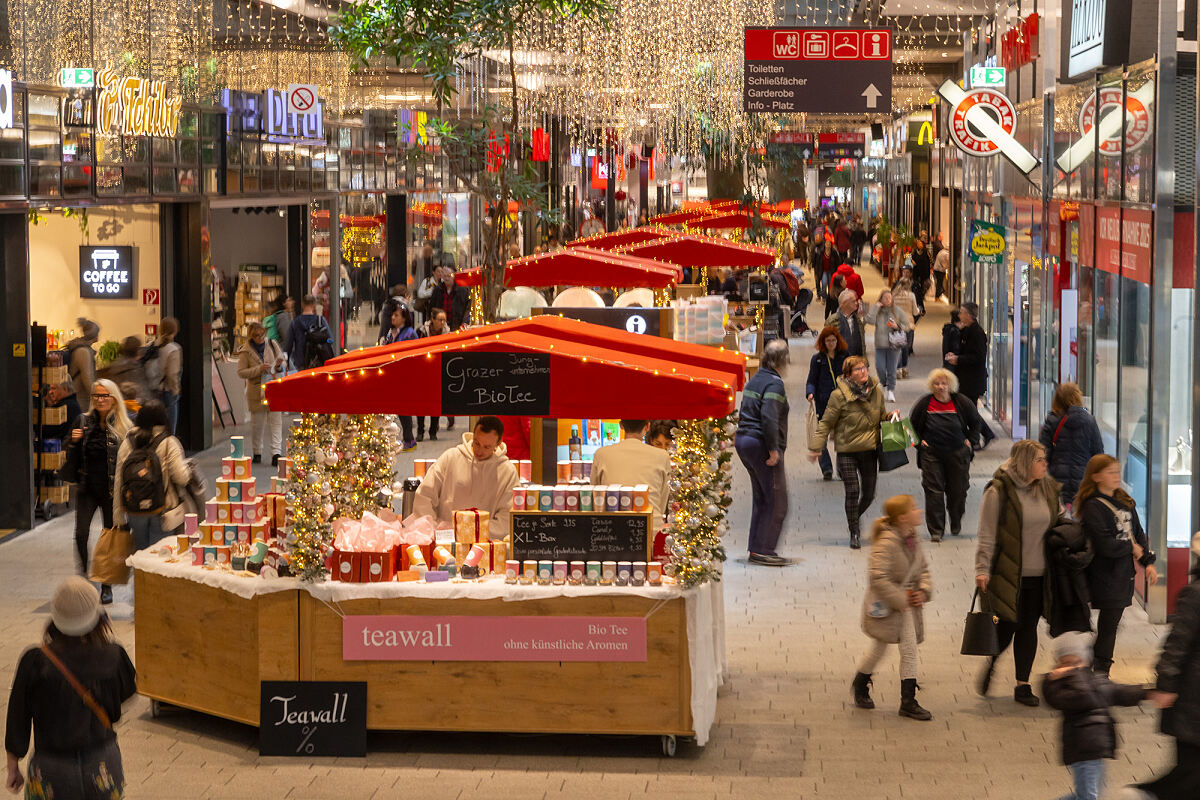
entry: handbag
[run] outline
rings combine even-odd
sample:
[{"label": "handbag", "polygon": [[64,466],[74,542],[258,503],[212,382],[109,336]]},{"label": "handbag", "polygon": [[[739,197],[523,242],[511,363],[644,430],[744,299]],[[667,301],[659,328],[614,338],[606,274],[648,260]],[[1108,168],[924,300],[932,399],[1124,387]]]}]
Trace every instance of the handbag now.
[{"label": "handbag", "polygon": [[913,442],[910,436],[911,422],[906,429],[905,421],[896,420],[880,422],[880,447],[885,452],[902,451]]},{"label": "handbag", "polygon": [[909,457],[904,449],[889,451],[884,451],[881,446],[877,451],[878,467],[878,472],[888,472],[909,464]]},{"label": "handbag", "polygon": [[820,419],[816,412],[815,403],[810,401],[806,417],[806,426],[807,446],[810,451],[820,451],[825,449],[825,444],[822,440],[818,432]]},{"label": "handbag", "polygon": [[894,329],[889,331],[888,336],[888,341],[890,349],[895,350],[902,350],[908,347],[907,335],[903,330]]},{"label": "handbag", "polygon": [[976,586],[969,613],[966,617],[960,652],[962,655],[995,656],[1000,652],[997,630],[998,618],[989,610],[986,595],[982,598],[980,611],[975,611],[975,604],[982,594]]},{"label": "handbag", "polygon": [[134,548],[133,538],[129,529],[117,528],[104,528],[93,551],[90,579],[100,584],[119,585],[128,583],[130,570],[126,562]]}]

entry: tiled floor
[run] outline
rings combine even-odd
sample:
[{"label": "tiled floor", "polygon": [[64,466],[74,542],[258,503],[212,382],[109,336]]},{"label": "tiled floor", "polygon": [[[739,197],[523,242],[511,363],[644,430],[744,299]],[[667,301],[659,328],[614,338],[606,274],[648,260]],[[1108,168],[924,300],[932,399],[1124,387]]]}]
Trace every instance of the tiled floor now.
[{"label": "tiled floor", "polygon": [[[154,719],[147,700],[130,701],[119,729],[130,798],[536,798],[554,796],[693,798],[806,798],[864,800],[879,798],[1055,798],[1068,790],[1067,772],[1057,761],[1057,717],[1048,708],[1028,709],[1011,701],[1011,658],[1002,660],[991,698],[979,698],[971,688],[980,660],[957,655],[962,622],[970,600],[975,518],[985,478],[998,466],[1008,443],[1001,439],[975,461],[964,536],[930,548],[935,594],[926,612],[927,639],[921,649],[921,702],[935,714],[926,724],[898,718],[897,655],[891,654],[875,675],[877,710],[865,713],[850,706],[849,681],[867,641],[858,627],[867,552],[847,549],[840,483],[823,483],[818,468],[803,458],[803,387],[812,340],[792,340],[795,365],[787,381],[794,408],[789,471],[792,510],[782,551],[801,560],[784,570],[749,566],[744,555],[749,485],[738,467],[726,579],[727,636],[730,678],[721,691],[712,739],[703,749],[683,745],[676,759],[662,758],[657,739],[400,733],[371,735],[368,758],[305,761],[257,757],[255,729],[187,712],[171,712]],[[3,613],[0,673],[9,682],[17,659],[41,634],[53,585],[73,570],[71,517],[63,517],[0,545],[0,609]],[[1147,707],[1115,711],[1121,734],[1120,756],[1109,767],[1112,787],[1153,773],[1168,757],[1167,740],[1156,734],[1156,712]],[[1149,679],[1164,627],[1152,626],[1137,608],[1124,617],[1114,678],[1135,683]],[[918,333],[914,377],[936,364],[944,306],[934,305]],[[918,472],[912,466],[881,476],[878,496],[920,492]],[[119,587],[113,612],[119,637],[132,650],[133,630],[128,590]],[[898,387],[899,406],[905,410],[923,389],[916,376]],[[458,436],[444,432],[441,443],[425,443],[406,457],[432,457]],[[428,687],[428,714],[453,698],[437,698],[436,687]],[[869,268],[861,269],[870,295],[882,284]],[[212,451],[201,458],[210,479],[221,453]],[[1034,671],[1049,667],[1044,647]]]}]

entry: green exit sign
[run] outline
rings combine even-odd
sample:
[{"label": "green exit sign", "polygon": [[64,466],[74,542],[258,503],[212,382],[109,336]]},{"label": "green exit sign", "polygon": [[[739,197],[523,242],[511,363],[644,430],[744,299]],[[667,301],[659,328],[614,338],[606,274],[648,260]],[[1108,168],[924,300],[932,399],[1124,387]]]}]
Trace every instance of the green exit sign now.
[{"label": "green exit sign", "polygon": [[67,88],[94,88],[94,70],[89,68],[64,68],[60,70],[60,85]]},{"label": "green exit sign", "polygon": [[973,66],[971,69],[971,88],[995,88],[1004,87],[1006,82],[1006,69],[1003,67],[995,67]]}]

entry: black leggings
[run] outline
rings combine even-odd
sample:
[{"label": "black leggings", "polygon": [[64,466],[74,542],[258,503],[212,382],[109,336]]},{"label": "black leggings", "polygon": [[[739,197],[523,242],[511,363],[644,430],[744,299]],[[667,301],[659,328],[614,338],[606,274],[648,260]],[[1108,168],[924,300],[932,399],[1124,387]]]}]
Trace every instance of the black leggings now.
[{"label": "black leggings", "polygon": [[1111,669],[1117,631],[1125,609],[1121,608],[1108,608],[1099,610],[1096,639],[1094,645],[1093,668],[1099,672],[1108,673]]},{"label": "black leggings", "polygon": [[1043,612],[1043,598],[1044,578],[1040,576],[1022,578],[1019,601],[1018,619],[1016,623],[1002,620],[996,625],[1001,654],[1012,643],[1013,649],[1016,681],[1021,682],[1028,682],[1038,646],[1038,624]]},{"label": "black leggings", "polygon": [[81,571],[84,576],[88,576],[90,526],[95,513],[99,509],[101,513],[103,526],[107,529],[113,527],[113,500],[112,496],[104,497],[97,497],[81,487],[76,495],[75,540]]}]

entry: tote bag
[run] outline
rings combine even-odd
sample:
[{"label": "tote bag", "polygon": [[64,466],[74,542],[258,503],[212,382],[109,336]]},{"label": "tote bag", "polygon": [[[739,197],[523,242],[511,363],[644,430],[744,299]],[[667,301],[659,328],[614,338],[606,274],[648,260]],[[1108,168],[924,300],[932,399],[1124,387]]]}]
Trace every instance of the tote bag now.
[{"label": "tote bag", "polygon": [[976,587],[969,612],[966,618],[960,652],[963,655],[994,656],[1000,653],[997,630],[998,618],[989,610],[986,595],[983,596],[980,612],[975,610],[975,603],[981,596],[980,590]]},{"label": "tote bag", "polygon": [[129,529],[113,528],[104,528],[93,551],[90,579],[95,582],[105,584],[126,584],[129,579],[130,569],[126,563],[133,550],[133,538]]},{"label": "tote bag", "polygon": [[818,451],[824,449],[824,444],[819,435],[818,430],[820,419],[816,412],[815,403],[810,400],[806,418],[806,426],[807,446],[810,451]]}]

